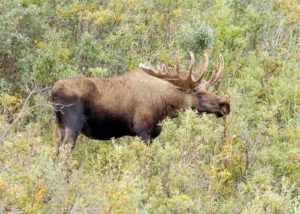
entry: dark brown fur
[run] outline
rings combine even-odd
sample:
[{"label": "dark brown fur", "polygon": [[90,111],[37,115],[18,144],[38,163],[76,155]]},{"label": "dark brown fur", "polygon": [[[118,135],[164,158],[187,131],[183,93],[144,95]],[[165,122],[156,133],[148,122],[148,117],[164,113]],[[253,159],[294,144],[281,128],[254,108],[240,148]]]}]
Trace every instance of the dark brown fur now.
[{"label": "dark brown fur", "polygon": [[160,134],[159,122],[168,116],[173,117],[177,116],[178,110],[190,107],[200,112],[214,113],[218,116],[222,116],[229,113],[229,104],[227,100],[211,93],[205,90],[189,93],[182,91],[172,84],[164,80],[159,79],[148,74],[141,70],[134,70],[126,73],[120,76],[109,78],[96,78],[78,77],[58,81],[54,86],[52,90],[52,100],[53,104],[56,109],[56,116],[60,131],[60,141],[59,146],[66,144],[70,144],[74,148],[79,132],[90,138],[105,140],[115,137],[116,138],[124,136],[140,136],[145,142],[149,142]]}]

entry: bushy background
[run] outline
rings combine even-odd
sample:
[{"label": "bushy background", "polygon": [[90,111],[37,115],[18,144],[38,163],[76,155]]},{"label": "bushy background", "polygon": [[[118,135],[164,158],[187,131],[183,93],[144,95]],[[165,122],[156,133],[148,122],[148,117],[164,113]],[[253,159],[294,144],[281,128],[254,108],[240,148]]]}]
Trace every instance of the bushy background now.
[{"label": "bushy background", "polygon": [[[0,213],[300,213],[300,20],[300,3],[296,0],[151,0],[89,0],[0,0]],[[76,75],[95,76],[111,76],[136,68],[140,62],[163,63],[173,63],[176,55],[180,56],[184,65],[189,63],[188,53],[191,49],[198,57],[205,51],[209,53],[212,62],[216,62],[220,52],[225,57],[225,71],[221,82],[213,91],[230,96],[232,112],[226,119],[218,119],[211,115],[196,116],[195,112],[188,110],[181,113],[178,119],[162,121],[163,131],[151,147],[146,147],[139,138],[124,138],[107,141],[94,141],[81,136],[71,157],[55,164],[54,155],[58,140],[57,132],[49,102],[48,91],[43,89],[51,85],[58,79]]]}]

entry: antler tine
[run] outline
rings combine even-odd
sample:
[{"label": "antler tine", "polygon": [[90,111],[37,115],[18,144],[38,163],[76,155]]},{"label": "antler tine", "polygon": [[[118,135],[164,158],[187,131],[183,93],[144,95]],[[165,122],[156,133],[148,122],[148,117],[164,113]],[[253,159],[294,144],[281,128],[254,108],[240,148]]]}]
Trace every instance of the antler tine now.
[{"label": "antler tine", "polygon": [[203,53],[205,54],[200,58],[199,73],[198,71],[199,75],[198,79],[195,80],[196,83],[200,83],[204,76],[207,71],[209,60],[207,53]]},{"label": "antler tine", "polygon": [[208,84],[215,84],[219,79],[223,70],[224,70],[224,59],[222,55],[220,53],[219,60],[220,58],[218,65],[216,66],[215,67],[212,75],[210,81],[209,79]]},{"label": "antler tine", "polygon": [[176,74],[179,75],[179,68],[180,70],[179,62],[179,58],[180,57],[176,56],[176,65],[175,66]]},{"label": "antler tine", "polygon": [[159,65],[157,65],[157,70],[161,70],[161,66]]},{"label": "antler tine", "polygon": [[195,60],[193,52],[190,52],[191,60],[191,65],[190,63],[189,69],[187,73],[187,75],[185,79],[188,80],[190,80],[191,82],[192,78],[192,76],[191,78],[193,69],[195,62]]},{"label": "antler tine", "polygon": [[215,76],[214,83],[215,83],[219,81],[220,77],[224,70],[224,59],[222,55],[220,53],[219,58],[220,62],[220,66],[218,72],[216,74],[216,78]]},{"label": "antler tine", "polygon": [[154,74],[156,77],[158,73],[151,65],[148,65],[148,66],[141,63],[140,62],[139,67],[145,71],[150,74]]},{"label": "antler tine", "polygon": [[162,68],[159,64],[157,67],[157,71],[156,69],[151,66],[153,65],[145,65],[141,63],[140,63],[139,67],[147,73],[153,76],[160,78],[164,78],[164,76],[168,73],[165,71],[166,67],[163,63]]},{"label": "antler tine", "polygon": [[164,75],[168,74],[169,72],[169,71],[168,67],[164,64],[162,66],[162,70],[161,74]]}]

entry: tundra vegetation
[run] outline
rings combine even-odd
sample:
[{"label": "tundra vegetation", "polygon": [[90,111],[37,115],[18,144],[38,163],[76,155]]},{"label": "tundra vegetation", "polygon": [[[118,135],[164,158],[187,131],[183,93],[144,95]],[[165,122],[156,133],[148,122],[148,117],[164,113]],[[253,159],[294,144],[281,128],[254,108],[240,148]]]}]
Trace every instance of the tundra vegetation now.
[{"label": "tundra vegetation", "polygon": [[[107,0],[99,1],[61,0],[0,0],[0,200],[0,213],[300,213],[300,18],[300,3],[296,0],[151,0]],[[193,51],[197,59],[206,51],[212,62],[216,62],[221,51],[225,61],[225,69],[221,82],[214,87],[213,92],[230,98],[231,112],[224,120],[208,114],[198,115],[191,109],[181,112],[178,118],[164,120],[161,124],[163,131],[154,141],[151,147],[144,145],[139,137],[126,137],[104,141],[91,140],[81,135],[71,155],[62,154],[62,160],[55,163],[55,152],[58,141],[58,135],[49,98],[49,88],[59,79],[77,75],[106,77],[123,73],[138,67],[139,63],[149,62],[153,65],[162,64],[174,64],[177,55],[188,68],[189,62],[189,51]]]}]

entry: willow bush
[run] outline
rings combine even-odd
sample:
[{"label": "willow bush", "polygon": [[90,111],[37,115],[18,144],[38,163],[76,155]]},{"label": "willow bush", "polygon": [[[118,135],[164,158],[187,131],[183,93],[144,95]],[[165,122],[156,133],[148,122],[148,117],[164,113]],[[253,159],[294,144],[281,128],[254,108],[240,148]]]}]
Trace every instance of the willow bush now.
[{"label": "willow bush", "polygon": [[[299,42],[300,24],[300,3],[294,0],[254,1],[220,0],[213,1],[179,0],[130,0],[80,1],[0,0],[0,204],[0,213],[300,213],[300,207],[300,48]],[[188,52],[193,50],[198,59],[203,52],[209,52],[210,62],[216,62],[221,52],[225,59],[225,71],[221,81],[212,91],[228,96],[231,104],[231,114],[221,120],[212,115],[199,115],[189,109],[180,113],[179,118],[162,120],[163,131],[150,148],[145,146],[139,138],[126,137],[107,141],[97,141],[81,136],[71,156],[64,154],[58,163],[55,158],[58,137],[49,100],[49,88],[58,79],[79,75],[104,77],[120,74],[132,69],[136,69],[141,62],[160,63],[173,63],[178,55],[183,65],[189,64]]]}]

